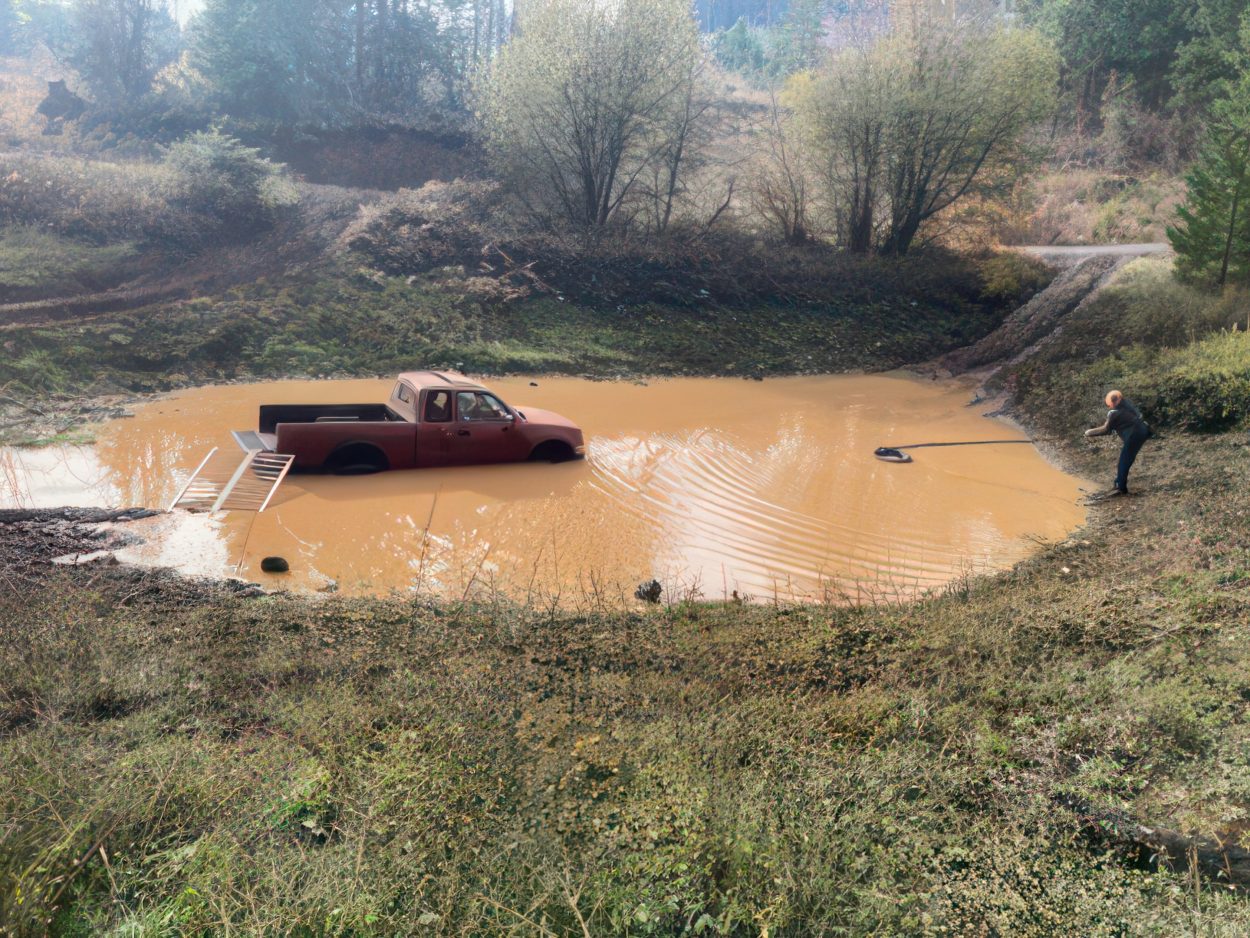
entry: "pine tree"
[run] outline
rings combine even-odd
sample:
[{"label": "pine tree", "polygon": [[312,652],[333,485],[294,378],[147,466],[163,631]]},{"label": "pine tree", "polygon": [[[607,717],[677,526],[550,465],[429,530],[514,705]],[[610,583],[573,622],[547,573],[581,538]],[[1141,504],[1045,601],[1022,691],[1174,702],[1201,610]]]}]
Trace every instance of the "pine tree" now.
[{"label": "pine tree", "polygon": [[745,19],[739,19],[732,27],[719,35],[715,47],[717,59],[725,69],[747,75],[758,73],[765,65],[765,50],[758,31],[749,27]]},{"label": "pine tree", "polygon": [[770,51],[772,69],[780,77],[817,66],[827,50],[826,41],[827,32],[826,19],[829,12],[830,0],[790,0],[784,21],[773,33],[773,47]]},{"label": "pine tree", "polygon": [[1178,256],[1177,269],[1181,278],[1224,286],[1227,282],[1250,283],[1250,21],[1249,17],[1243,26],[1241,66],[1235,79],[1222,83],[1222,94],[1212,107],[1204,144],[1198,160],[1187,177],[1188,191],[1185,203],[1178,208],[1179,225],[1168,230],[1169,238]]}]

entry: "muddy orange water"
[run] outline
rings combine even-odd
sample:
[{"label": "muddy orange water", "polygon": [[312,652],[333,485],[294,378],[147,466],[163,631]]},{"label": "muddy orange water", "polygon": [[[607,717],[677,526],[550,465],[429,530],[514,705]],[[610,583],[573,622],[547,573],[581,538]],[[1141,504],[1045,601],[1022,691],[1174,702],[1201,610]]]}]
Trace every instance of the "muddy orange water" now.
[{"label": "muddy orange water", "polygon": [[[864,600],[914,595],[962,575],[1010,566],[1042,542],[1060,539],[1083,522],[1080,481],[1049,465],[1031,445],[921,449],[909,465],[884,464],[871,454],[878,445],[1023,437],[1019,431],[968,406],[968,386],[891,375],[788,378],[759,382],[730,379],[679,379],[641,384],[557,378],[491,380],[490,384],[510,403],[552,409],[578,422],[586,431],[590,454],[585,461],[391,472],[362,477],[290,476],[266,512],[168,516],[126,527],[146,539],[122,558],[212,574],[237,574],[268,586],[364,593],[417,590],[456,598],[497,592],[516,601],[573,603],[630,601],[638,583],[656,578],[671,597]],[[196,389],[139,407],[134,418],[105,425],[94,448],[7,452],[0,483],[9,503],[165,506],[210,447],[234,448],[227,431],[255,427],[259,403],[384,401],[391,381],[274,382]],[[258,567],[267,554],[288,558],[292,573],[270,577]]]}]

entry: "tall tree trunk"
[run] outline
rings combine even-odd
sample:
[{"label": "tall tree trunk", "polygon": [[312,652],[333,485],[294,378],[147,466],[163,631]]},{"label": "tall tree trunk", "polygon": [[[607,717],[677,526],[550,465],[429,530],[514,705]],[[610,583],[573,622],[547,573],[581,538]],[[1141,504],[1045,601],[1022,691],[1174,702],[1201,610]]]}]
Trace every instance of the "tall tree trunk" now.
[{"label": "tall tree trunk", "polygon": [[473,0],[472,7],[473,28],[472,33],[472,61],[475,69],[481,57],[480,46],[481,20],[480,0]]},{"label": "tall tree trunk", "polygon": [[870,251],[872,244],[873,218],[873,194],[870,188],[866,188],[861,192],[857,190],[851,207],[849,227],[849,249],[852,253],[865,254]]},{"label": "tall tree trunk", "polygon": [[921,222],[920,217],[914,213],[909,213],[893,230],[883,245],[880,253],[887,256],[902,256],[907,253],[919,229]]},{"label": "tall tree trunk", "polygon": [[355,0],[356,4],[355,57],[356,83],[357,98],[359,102],[363,102],[364,94],[364,59],[365,11],[364,6],[365,0]]},{"label": "tall tree trunk", "polygon": [[376,0],[376,12],[377,18],[374,83],[375,87],[375,100],[381,100],[386,94],[388,64],[387,59],[388,0]]},{"label": "tall tree trunk", "polygon": [[1238,213],[1246,181],[1247,167],[1247,162],[1250,158],[1250,151],[1240,161],[1239,173],[1233,195],[1220,272],[1217,282],[1220,287],[1224,286],[1226,281],[1239,217]]}]

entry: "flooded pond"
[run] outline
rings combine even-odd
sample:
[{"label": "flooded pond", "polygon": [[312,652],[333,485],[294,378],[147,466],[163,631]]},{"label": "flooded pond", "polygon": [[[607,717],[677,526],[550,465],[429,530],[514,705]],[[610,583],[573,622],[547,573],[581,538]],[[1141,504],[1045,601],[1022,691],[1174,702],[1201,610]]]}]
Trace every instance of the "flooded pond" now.
[{"label": "flooded pond", "polygon": [[[918,449],[913,464],[893,466],[872,457],[876,446],[930,442],[1023,438],[1018,430],[966,406],[971,392],[966,385],[892,375],[788,378],[761,382],[730,379],[677,379],[640,384],[556,378],[487,381],[509,404],[555,410],[582,425],[590,452],[586,461],[404,471],[352,477],[289,475],[266,512],[163,516],[125,526],[145,541],[121,553],[122,559],[214,575],[238,575],[271,587],[363,593],[415,590],[455,598],[497,592],[515,600],[569,605],[630,601],[639,582],[659,579],[669,598],[862,601],[916,595],[967,573],[1007,568],[1044,542],[1061,539],[1084,521],[1079,481],[1048,464],[1031,445]],[[260,403],[381,402],[393,381],[276,382],[200,388],[155,401],[100,429],[96,446],[5,451],[0,471],[0,504],[36,506],[87,505],[165,507],[211,447],[234,448],[228,430],[255,428]],[[260,571],[260,559],[271,554],[288,558],[292,572],[275,576]]]}]

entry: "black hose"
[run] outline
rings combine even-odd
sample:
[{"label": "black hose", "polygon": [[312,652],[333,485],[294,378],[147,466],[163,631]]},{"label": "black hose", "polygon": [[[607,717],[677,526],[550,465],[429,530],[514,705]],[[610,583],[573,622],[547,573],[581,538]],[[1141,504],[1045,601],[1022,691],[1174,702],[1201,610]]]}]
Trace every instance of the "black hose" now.
[{"label": "black hose", "polygon": [[893,446],[887,448],[898,450],[921,448],[978,445],[1019,444],[1031,444],[1035,441],[1028,439],[1013,439],[1011,440],[992,440],[934,443],[915,444],[900,446]]}]

